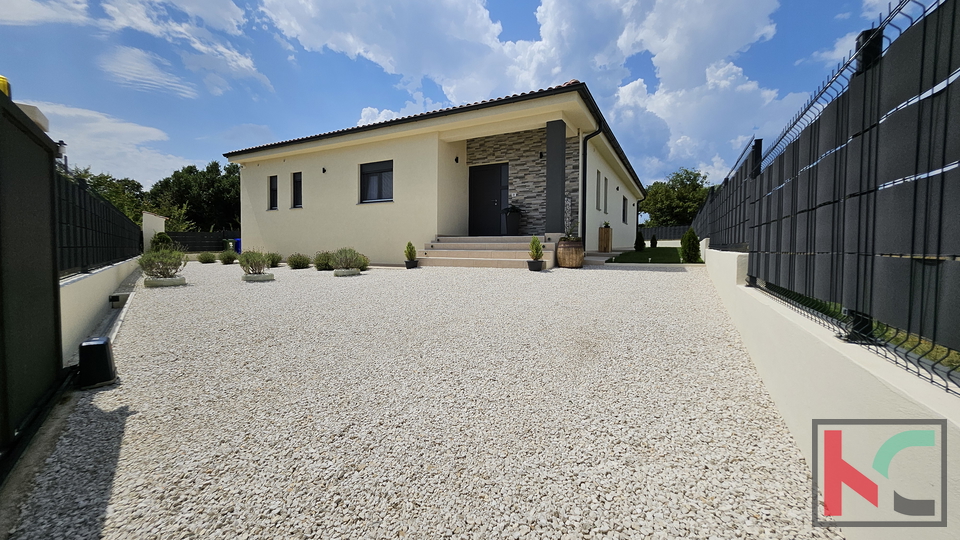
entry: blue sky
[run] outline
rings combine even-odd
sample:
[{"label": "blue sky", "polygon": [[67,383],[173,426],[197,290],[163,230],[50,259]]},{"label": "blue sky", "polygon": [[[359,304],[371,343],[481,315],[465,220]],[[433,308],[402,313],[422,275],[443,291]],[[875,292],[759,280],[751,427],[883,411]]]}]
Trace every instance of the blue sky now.
[{"label": "blue sky", "polygon": [[647,185],[681,166],[704,169],[711,181],[720,181],[750,136],[773,138],[852,46],[856,33],[870,26],[887,4],[876,0],[591,0],[354,0],[5,0],[0,15],[0,74],[10,79],[14,100],[38,105],[50,121],[50,137],[66,141],[71,164],[138,180],[147,187],[182,166],[220,160],[226,151],[552,86],[575,78],[586,82],[643,181]]}]

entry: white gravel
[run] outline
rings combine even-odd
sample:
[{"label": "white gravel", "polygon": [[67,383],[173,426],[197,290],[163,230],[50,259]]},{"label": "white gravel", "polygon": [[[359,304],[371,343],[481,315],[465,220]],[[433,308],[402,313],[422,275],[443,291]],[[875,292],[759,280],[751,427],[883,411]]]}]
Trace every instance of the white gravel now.
[{"label": "white gravel", "polygon": [[275,283],[241,283],[239,267],[190,262],[184,271],[188,287],[138,290],[113,349],[122,384],[80,394],[79,402],[23,510],[12,538],[704,538],[842,538],[836,531],[810,528],[810,482],[800,454],[758,376],[704,269],[655,270],[561,269],[541,273],[500,269],[372,269],[360,277],[334,278],[328,271],[275,269]]}]

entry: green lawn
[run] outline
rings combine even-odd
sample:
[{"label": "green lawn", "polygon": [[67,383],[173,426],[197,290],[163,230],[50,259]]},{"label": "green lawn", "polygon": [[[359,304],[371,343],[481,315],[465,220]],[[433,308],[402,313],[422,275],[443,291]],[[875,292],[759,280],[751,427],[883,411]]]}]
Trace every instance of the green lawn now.
[{"label": "green lawn", "polygon": [[641,251],[632,251],[623,253],[620,255],[607,261],[607,262],[626,263],[680,263],[681,261],[678,247],[664,247],[650,248],[648,247]]}]

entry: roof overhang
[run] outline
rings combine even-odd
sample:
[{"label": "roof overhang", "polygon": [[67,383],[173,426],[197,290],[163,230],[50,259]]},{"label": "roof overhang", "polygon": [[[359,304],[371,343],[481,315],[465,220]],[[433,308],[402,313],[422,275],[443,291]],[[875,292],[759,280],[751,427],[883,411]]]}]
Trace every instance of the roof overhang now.
[{"label": "roof overhang", "polygon": [[330,150],[406,137],[435,133],[441,141],[452,142],[481,137],[540,128],[550,121],[563,120],[567,127],[567,137],[575,137],[580,133],[603,132],[604,144],[599,146],[608,158],[614,158],[636,185],[641,195],[645,197],[645,190],[584,83],[573,82],[544,90],[435,111],[362,126],[225,153],[229,161],[240,164]]}]

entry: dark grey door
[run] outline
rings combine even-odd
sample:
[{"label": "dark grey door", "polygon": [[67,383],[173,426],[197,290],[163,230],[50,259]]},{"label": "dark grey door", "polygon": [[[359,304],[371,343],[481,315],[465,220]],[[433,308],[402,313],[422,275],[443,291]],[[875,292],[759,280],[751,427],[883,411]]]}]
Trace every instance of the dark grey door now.
[{"label": "dark grey door", "polygon": [[507,200],[508,176],[508,164],[494,164],[470,167],[469,174],[469,236],[498,236],[503,234],[504,223],[501,211]]}]

